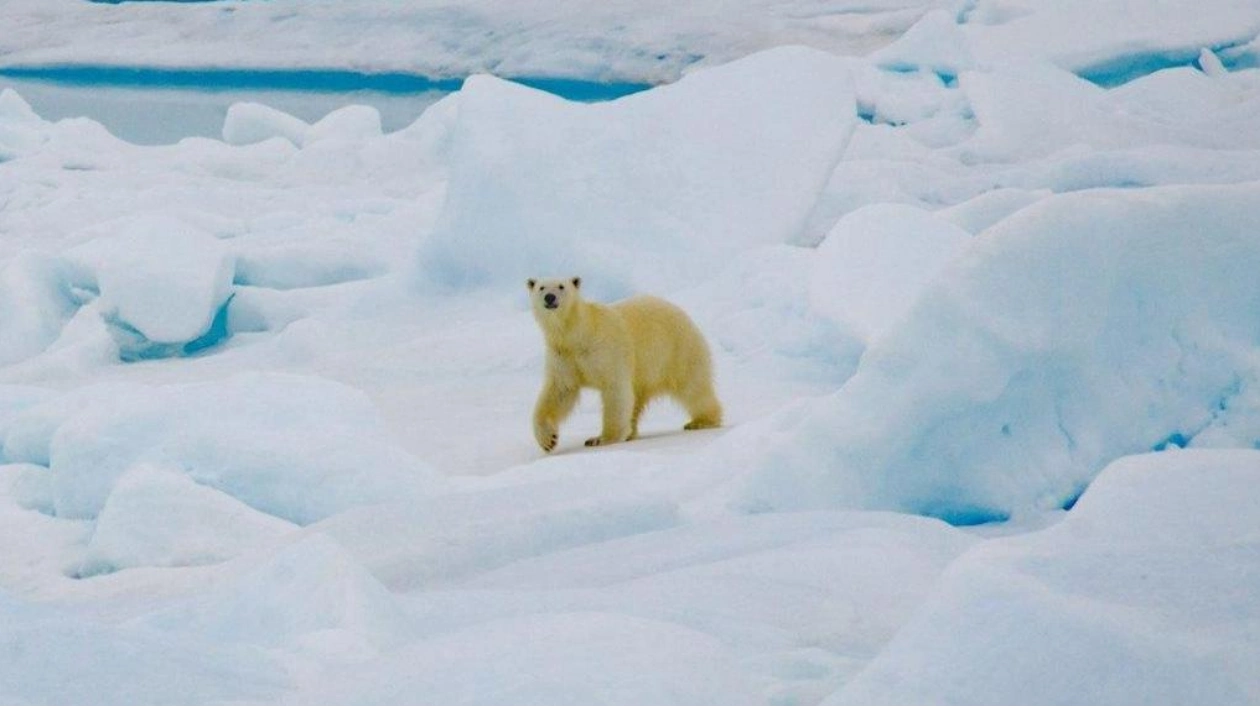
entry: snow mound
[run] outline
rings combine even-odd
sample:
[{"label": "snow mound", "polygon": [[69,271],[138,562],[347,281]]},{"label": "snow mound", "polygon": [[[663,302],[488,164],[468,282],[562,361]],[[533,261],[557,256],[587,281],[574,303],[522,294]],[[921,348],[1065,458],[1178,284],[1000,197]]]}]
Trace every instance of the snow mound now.
[{"label": "snow mound", "polygon": [[[1054,157],[1058,159],[1107,156],[1107,151],[1151,147],[1197,147],[1212,151],[1198,161],[1213,163],[1219,152],[1260,148],[1260,139],[1249,128],[1260,103],[1260,73],[1249,71],[1211,77],[1189,67],[1160,71],[1109,91],[1053,65],[1018,61],[987,71],[965,71],[959,78],[959,88],[974,119],[975,131],[955,149],[966,163],[1016,163],[1030,159]],[[1124,185],[1114,180],[1094,182],[1091,186]],[[1168,178],[1138,184],[1170,183]]]},{"label": "snow mound", "polygon": [[276,138],[286,139],[298,148],[303,145],[310,125],[300,119],[279,110],[260,104],[249,102],[240,102],[230,106],[225,117],[222,133],[224,142],[233,145],[246,145]]},{"label": "snow mound", "polygon": [[[55,432],[66,420],[87,407],[103,404],[109,400],[130,395],[134,390],[134,386],[118,383],[105,383],[80,387],[61,394],[49,393],[43,396],[26,400],[27,404],[9,412],[4,426],[0,431],[4,436],[5,460],[36,464],[45,467],[50,465],[51,440]],[[9,393],[11,389],[6,385],[4,392]]]},{"label": "snow mound", "polygon": [[115,627],[66,609],[23,603],[0,591],[0,625],[4,625],[4,640],[0,642],[0,701],[15,704],[200,704],[248,702],[252,699],[277,700],[283,695],[282,663],[260,649],[246,646],[218,646],[148,630]]},{"label": "snow mound", "polygon": [[936,216],[954,224],[971,234],[977,234],[1016,212],[1050,195],[1051,191],[1047,189],[1029,190],[1013,188],[1000,188],[985,192],[960,204],[936,212]]},{"label": "snow mound", "polygon": [[695,319],[715,347],[746,365],[761,359],[774,358],[772,368],[777,371],[798,370],[803,378],[818,374],[837,385],[853,374],[864,345],[860,338],[843,324],[843,320],[832,315],[825,303],[821,306],[810,298],[810,279],[801,275],[819,266],[820,255],[817,249],[778,245],[753,249],[736,257],[728,267],[706,282],[680,295],[677,300]]},{"label": "snow mound", "polygon": [[996,70],[964,72],[959,78],[960,89],[966,97],[977,127],[965,144],[967,160],[1011,162],[1045,156],[1078,144],[1091,144],[1099,148],[1122,146],[1134,137],[1116,129],[1116,124],[1133,123],[1120,116],[1111,116],[1103,106],[1107,91],[1055,66],[1029,63],[1003,67]]},{"label": "snow mound", "polygon": [[[413,590],[448,585],[471,575],[568,548],[661,530],[681,523],[678,505],[656,493],[645,493],[627,489],[606,474],[594,474],[588,465],[565,461],[555,461],[562,468],[579,468],[590,477],[565,483],[539,482],[479,492],[441,494],[404,503],[354,509],[330,518],[314,527],[347,548],[361,563],[392,590]],[[380,544],[381,536],[395,537],[398,542]]]},{"label": "snow mound", "polygon": [[[758,684],[741,669],[733,651],[712,636],[671,623],[603,612],[568,612],[504,619],[426,639],[346,678],[333,687],[334,702],[476,704],[749,704]],[[354,697],[346,700],[334,696],[345,689]]]},{"label": "snow mound", "polygon": [[289,245],[252,249],[237,256],[234,282],[238,285],[283,290],[325,286],[374,277],[386,271],[384,265],[361,253],[347,253],[343,249],[305,245]]},{"label": "snow mound", "polygon": [[967,5],[965,29],[978,64],[988,67],[999,67],[1018,57],[1036,58],[1090,78],[1101,85],[1114,86],[1165,68],[1193,63],[1204,46],[1225,52],[1242,49],[1260,33],[1260,17],[1248,0],[1200,0],[1196,2],[1177,2],[1162,8],[1145,8],[1136,15],[1134,6],[1122,0],[1065,0],[1049,5],[1030,3],[1012,3],[1005,0],[981,0]]},{"label": "snow mound", "polygon": [[1260,680],[1253,667],[1260,663],[1260,615],[1252,591],[1260,580],[1260,498],[1254,491],[1260,480],[1260,451],[1175,452],[1124,458],[1107,467],[1061,524],[1038,533],[979,544],[948,568],[936,593],[870,665],[831,700],[851,704],[949,703],[954,704],[1249,704],[1260,700]]},{"label": "snow mound", "polygon": [[72,251],[71,258],[94,272],[101,295],[100,306],[125,361],[193,353],[226,339],[226,305],[231,295],[234,261],[228,249],[214,237],[181,219],[155,214],[150,214],[101,227],[122,234],[94,239]]},{"label": "snow mound", "polygon": [[13,159],[40,146],[48,139],[47,124],[18,93],[8,88],[0,90],[0,163]]},{"label": "snow mound", "polygon": [[331,112],[323,118],[311,126],[305,138],[305,143],[318,143],[323,141],[334,142],[362,143],[382,136],[382,126],[380,112],[372,106],[358,105],[350,105]]},{"label": "snow mound", "polygon": [[217,563],[275,541],[294,530],[296,526],[255,510],[228,495],[197,483],[180,471],[151,464],[136,464],[119,478],[98,517],[79,574],[85,576],[133,567],[152,566],[170,567]]},{"label": "snow mound", "polygon": [[333,111],[313,125],[282,111],[259,103],[241,102],[229,106],[222,129],[223,141],[231,145],[243,146],[278,138],[286,140],[299,148],[323,141],[358,142],[383,135],[380,112],[372,106],[352,105]]},{"label": "snow mound", "polygon": [[3,445],[4,432],[11,420],[36,404],[47,400],[57,394],[39,387],[20,385],[0,384],[0,459],[3,459]]},{"label": "snow mound", "polygon": [[1196,63],[1202,72],[1206,75],[1212,77],[1220,77],[1226,75],[1228,71],[1217,54],[1207,48],[1201,49]]},{"label": "snow mound", "polygon": [[1228,420],[1253,420],[1260,336],[1260,241],[1254,234],[1260,219],[1260,184],[1219,187],[1172,187],[1146,190],[1085,192],[1048,198],[999,223],[979,236],[922,296],[901,322],[867,350],[856,373],[838,393],[763,426],[759,445],[746,438],[752,431],[730,438],[753,449],[752,473],[737,503],[741,508],[876,507],[926,514],[966,523],[1002,518],[1014,512],[1068,505],[1102,467],[1122,455],[1192,443],[1199,433],[1211,428],[1215,445],[1255,446],[1253,424],[1227,425]]},{"label": "snow mound", "polygon": [[396,642],[406,631],[410,620],[392,595],[335,542],[317,532],[279,550],[266,559],[247,558],[250,564],[237,563],[228,569],[249,568],[240,575],[221,582],[181,604],[138,619],[138,626],[186,632],[213,643],[242,644],[295,649],[325,658],[362,659],[380,647]]},{"label": "snow mound", "polygon": [[25,252],[12,259],[0,269],[0,365],[6,365],[26,359],[43,351],[56,340],[65,325],[78,308],[79,300],[70,286],[72,278],[67,264],[61,259],[33,252]]},{"label": "snow mound", "polygon": [[954,16],[944,10],[934,10],[927,13],[914,25],[892,44],[877,51],[870,56],[870,60],[880,67],[896,71],[929,71],[951,80],[961,72],[973,67],[973,61],[967,38]]},{"label": "snow mound", "polygon": [[472,76],[460,93],[450,149],[451,171],[446,203],[433,236],[421,247],[419,277],[423,286],[518,288],[529,275],[583,274],[601,298],[625,294],[636,289],[686,284],[745,247],[790,241],[801,228],[841,152],[855,120],[852,86],[845,63],[829,54],[803,48],[781,48],[692,74],[679,82],[604,104],[577,104],[487,76]]},{"label": "snow mound", "polygon": [[971,236],[959,228],[913,206],[893,204],[874,204],[848,214],[839,221],[818,248],[818,257],[810,273],[809,298],[814,307],[870,343],[899,320],[949,261],[951,257],[971,240]]},{"label": "snow mound", "polygon": [[[6,432],[5,453],[10,461],[48,465],[54,475],[54,505],[58,517],[96,518],[122,475],[137,463],[148,462],[179,470],[198,483],[228,494],[255,509],[303,525],[356,505],[395,499],[419,492],[434,480],[430,470],[392,443],[369,399],[360,391],[327,380],[279,374],[243,374],[219,381],[153,387],[125,385],[92,386],[32,407],[13,419]],[[144,504],[127,505],[129,511],[146,513]]]}]

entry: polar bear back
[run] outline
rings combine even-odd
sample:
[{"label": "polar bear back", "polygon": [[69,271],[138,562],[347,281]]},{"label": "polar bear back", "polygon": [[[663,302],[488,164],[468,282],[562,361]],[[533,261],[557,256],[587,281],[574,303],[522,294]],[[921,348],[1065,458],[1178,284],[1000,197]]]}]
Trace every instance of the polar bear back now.
[{"label": "polar bear back", "polygon": [[633,349],[634,369],[633,382],[637,393],[641,395],[682,392],[696,381],[711,381],[712,376],[710,352],[703,336],[696,325],[681,308],[657,297],[640,295],[609,305],[624,321]]}]

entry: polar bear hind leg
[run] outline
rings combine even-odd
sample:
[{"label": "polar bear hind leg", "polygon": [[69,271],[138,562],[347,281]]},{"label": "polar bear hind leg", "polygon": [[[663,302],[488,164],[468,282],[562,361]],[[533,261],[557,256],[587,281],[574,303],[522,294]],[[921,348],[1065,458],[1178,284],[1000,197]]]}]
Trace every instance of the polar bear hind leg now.
[{"label": "polar bear hind leg", "polygon": [[722,423],[722,409],[716,395],[712,381],[707,378],[701,378],[692,381],[681,391],[673,397],[686,411],[692,419],[683,426],[687,430],[696,430],[720,427]]}]

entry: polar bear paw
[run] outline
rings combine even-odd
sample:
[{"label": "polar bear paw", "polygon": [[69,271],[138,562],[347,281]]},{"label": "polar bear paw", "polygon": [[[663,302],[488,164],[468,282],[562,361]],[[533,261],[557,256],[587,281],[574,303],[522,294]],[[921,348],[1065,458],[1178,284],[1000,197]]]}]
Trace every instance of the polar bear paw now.
[{"label": "polar bear paw", "polygon": [[544,452],[550,453],[555,449],[558,443],[558,431],[553,427],[540,427],[535,428],[535,436],[537,442]]}]

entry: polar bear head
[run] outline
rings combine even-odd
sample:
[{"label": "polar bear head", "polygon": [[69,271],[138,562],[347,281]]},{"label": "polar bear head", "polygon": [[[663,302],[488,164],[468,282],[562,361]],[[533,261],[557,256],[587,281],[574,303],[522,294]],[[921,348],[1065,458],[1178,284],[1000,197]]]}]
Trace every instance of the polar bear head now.
[{"label": "polar bear head", "polygon": [[579,276],[569,278],[557,278],[531,279],[527,280],[527,286],[530,292],[531,305],[536,315],[561,314],[566,313],[580,298],[579,291],[581,280]]}]

